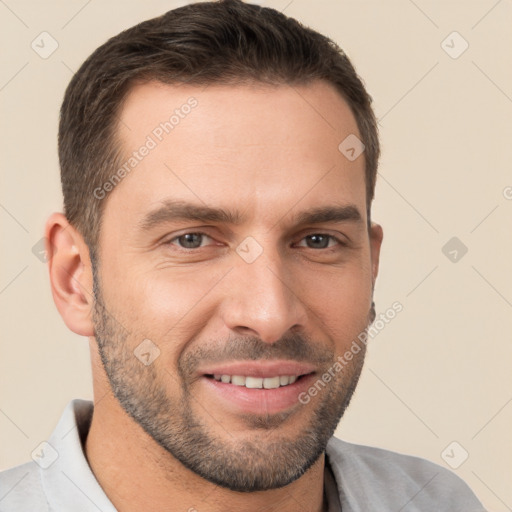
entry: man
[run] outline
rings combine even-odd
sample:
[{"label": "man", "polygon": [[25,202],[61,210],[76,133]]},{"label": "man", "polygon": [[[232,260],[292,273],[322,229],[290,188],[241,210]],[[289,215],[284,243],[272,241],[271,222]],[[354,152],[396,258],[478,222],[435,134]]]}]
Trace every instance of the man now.
[{"label": "man", "polygon": [[95,405],[75,399],[66,409],[56,429],[34,461],[2,473],[0,510],[239,511],[483,511],[476,497],[458,477],[428,461],[339,441],[332,435],[354,392],[364,361],[367,328],[375,316],[372,300],[383,230],[370,217],[379,152],[376,123],[370,99],[348,59],[333,42],[273,10],[230,0],[186,6],[122,32],[95,51],[73,77],[62,103],[59,146],[65,214],[53,214],[46,227],[53,298],[68,328],[90,339]]}]

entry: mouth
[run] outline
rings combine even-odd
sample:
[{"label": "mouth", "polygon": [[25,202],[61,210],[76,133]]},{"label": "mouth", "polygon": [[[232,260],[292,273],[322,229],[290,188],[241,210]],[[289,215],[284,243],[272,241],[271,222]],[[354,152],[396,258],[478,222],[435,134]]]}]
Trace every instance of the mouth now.
[{"label": "mouth", "polygon": [[300,394],[308,389],[314,380],[316,373],[315,369],[312,365],[286,361],[250,361],[224,364],[201,370],[199,379],[208,395],[208,401],[226,411],[236,414],[257,414],[264,415],[280,413],[300,405],[299,398]]}]

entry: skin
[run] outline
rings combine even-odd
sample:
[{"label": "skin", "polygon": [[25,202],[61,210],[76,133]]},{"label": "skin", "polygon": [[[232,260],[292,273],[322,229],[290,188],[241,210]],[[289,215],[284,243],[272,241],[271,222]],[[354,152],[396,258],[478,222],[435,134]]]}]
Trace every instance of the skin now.
[{"label": "skin", "polygon": [[[106,197],[97,258],[95,304],[90,254],[80,234],[58,213],[49,218],[45,232],[49,241],[50,275],[54,300],[69,329],[90,339],[95,408],[85,453],[99,483],[118,510],[169,510],[170,502],[174,510],[297,510],[322,511],[323,507],[324,452],[286,486],[245,493],[214,484],[188,468],[160,444],[122,406],[105,369],[115,358],[124,365],[118,375],[137,397],[149,381],[158,386],[173,405],[186,398],[185,407],[171,408],[167,418],[178,417],[186,407],[207,433],[229,454],[248,442],[257,448],[241,467],[256,471],[270,460],[271,446],[286,446],[298,440],[323,406],[349,399],[364,359],[363,349],[326,389],[304,405],[297,402],[282,414],[243,414],[211,391],[199,376],[183,373],[184,362],[207,363],[216,355],[240,354],[245,361],[257,347],[270,360],[275,354],[293,360],[301,346],[308,346],[317,376],[321,376],[367,326],[383,233],[379,224],[367,225],[363,155],[352,162],[339,153],[338,146],[349,134],[359,135],[355,119],[345,101],[331,86],[320,81],[303,86],[172,86],[154,83],[136,85],[128,95],[122,109],[118,135],[127,157],[144,143],[148,134],[191,96],[199,103]],[[140,230],[142,219],[170,199],[240,213],[240,223],[171,220]],[[360,219],[301,224],[296,221],[301,213],[334,205],[351,206],[359,212]],[[143,339],[153,340],[161,352],[147,368],[130,355]],[[250,264],[235,251],[248,236],[256,240],[263,252]],[[207,235],[198,249],[180,249],[178,236],[200,232]],[[327,248],[311,247],[307,236],[317,234],[334,236]],[[334,428],[343,412],[340,408],[328,418]],[[160,406],[160,421],[167,420]],[[98,344],[104,347],[102,363]]]}]

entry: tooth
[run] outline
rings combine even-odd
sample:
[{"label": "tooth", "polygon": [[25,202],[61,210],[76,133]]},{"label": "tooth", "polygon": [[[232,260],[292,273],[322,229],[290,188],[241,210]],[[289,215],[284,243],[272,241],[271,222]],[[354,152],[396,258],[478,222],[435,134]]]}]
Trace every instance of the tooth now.
[{"label": "tooth", "polygon": [[246,377],[242,376],[235,375],[231,377],[231,383],[238,386],[245,386],[246,382]]},{"label": "tooth", "polygon": [[244,386],[253,389],[275,389],[281,386],[292,384],[296,381],[298,377],[294,375],[290,376],[278,376],[265,378],[248,376],[233,375],[233,376],[225,374],[214,374],[213,376],[215,380],[225,383],[231,383],[238,386]]},{"label": "tooth", "polygon": [[276,377],[266,378],[263,379],[263,388],[268,389],[274,389],[279,387],[280,385],[280,378],[281,377],[277,376]]},{"label": "tooth", "polygon": [[248,376],[245,380],[245,386],[248,388],[262,388],[263,386],[263,378],[256,377],[252,377]]}]

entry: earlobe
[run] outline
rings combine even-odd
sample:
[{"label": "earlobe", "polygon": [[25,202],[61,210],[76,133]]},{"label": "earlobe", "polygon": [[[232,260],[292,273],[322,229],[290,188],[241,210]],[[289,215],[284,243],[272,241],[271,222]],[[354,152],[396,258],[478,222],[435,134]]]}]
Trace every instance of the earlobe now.
[{"label": "earlobe", "polygon": [[47,255],[52,293],[57,308],[65,323],[71,331],[83,336],[94,336],[94,330],[92,315],[94,305],[92,271],[88,248],[81,235],[67,220],[63,214],[55,213],[47,221],[45,232],[47,243]]}]

